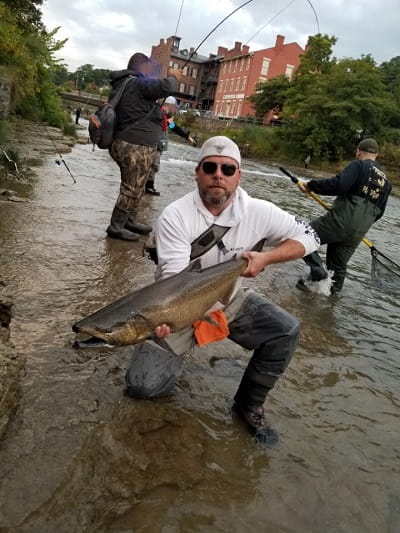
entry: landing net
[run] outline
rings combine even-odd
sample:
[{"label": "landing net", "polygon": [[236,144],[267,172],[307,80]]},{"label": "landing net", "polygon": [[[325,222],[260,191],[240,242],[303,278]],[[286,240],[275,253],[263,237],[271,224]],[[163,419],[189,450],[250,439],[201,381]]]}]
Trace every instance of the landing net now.
[{"label": "landing net", "polygon": [[374,248],[371,249],[372,258],[371,273],[373,281],[381,288],[400,291],[400,265],[399,265],[380,252],[379,252]]}]

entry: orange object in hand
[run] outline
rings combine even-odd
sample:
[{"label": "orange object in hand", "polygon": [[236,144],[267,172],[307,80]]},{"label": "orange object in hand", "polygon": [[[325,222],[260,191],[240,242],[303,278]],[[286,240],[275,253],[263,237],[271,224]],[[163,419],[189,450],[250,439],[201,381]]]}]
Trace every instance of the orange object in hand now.
[{"label": "orange object in hand", "polygon": [[209,313],[210,320],[216,323],[214,324],[201,319],[196,321],[192,324],[194,329],[194,335],[198,346],[203,346],[209,343],[224,339],[229,335],[229,331],[228,322],[225,314],[222,309]]}]

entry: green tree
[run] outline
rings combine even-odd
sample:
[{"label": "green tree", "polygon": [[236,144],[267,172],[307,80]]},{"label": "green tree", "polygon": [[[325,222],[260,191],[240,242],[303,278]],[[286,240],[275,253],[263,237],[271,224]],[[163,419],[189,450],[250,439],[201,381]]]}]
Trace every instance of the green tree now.
[{"label": "green tree", "polygon": [[[357,141],[357,131],[383,139],[388,125],[396,110],[394,100],[382,81],[381,71],[370,56],[364,56],[359,59],[347,59],[340,61],[328,57],[329,43],[333,44],[337,39],[310,39],[311,43],[302,59],[294,80],[287,92],[287,96],[284,108],[284,117],[289,125],[279,133],[286,144],[286,149],[292,153],[294,149],[302,157],[311,152],[316,159],[326,159],[336,161],[353,154]],[[312,49],[316,46],[322,48],[318,51]]]},{"label": "green tree", "polygon": [[255,109],[255,113],[258,118],[262,118],[268,114],[272,109],[278,112],[282,111],[286,98],[286,92],[290,85],[290,82],[286,75],[281,75],[264,82],[260,82],[257,86],[256,91],[249,99]]},{"label": "green tree", "polygon": [[[54,53],[62,47],[65,41],[56,41],[54,37],[57,29],[49,33],[41,27],[40,22],[29,23],[29,17],[22,19],[21,14],[10,8],[4,3],[0,1],[0,66],[0,72],[12,81],[12,110],[27,118],[35,120],[45,119],[55,125],[62,125],[64,118],[61,101],[57,94],[55,85],[52,80],[53,70],[58,63],[54,58]],[[40,2],[26,2],[26,6]]]},{"label": "green tree", "polygon": [[43,0],[2,0],[2,2],[16,15],[17,19],[17,24],[21,27],[27,28],[33,25],[42,29],[43,29],[43,25],[41,21],[41,10],[36,6],[40,6],[43,4]]}]

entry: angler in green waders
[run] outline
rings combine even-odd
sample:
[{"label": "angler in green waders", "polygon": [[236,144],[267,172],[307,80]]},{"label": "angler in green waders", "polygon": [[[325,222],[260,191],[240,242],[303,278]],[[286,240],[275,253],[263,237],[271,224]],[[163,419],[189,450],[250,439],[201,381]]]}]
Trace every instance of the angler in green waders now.
[{"label": "angler in green waders", "polygon": [[[340,292],[343,286],[346,274],[346,266],[357,247],[374,222],[380,219],[384,213],[392,185],[376,161],[378,153],[378,144],[373,138],[367,138],[360,142],[356,150],[356,159],[351,162],[335,177],[328,179],[313,180],[298,183],[300,189],[307,194],[316,193],[322,195],[337,196],[330,210],[326,214],[311,221],[310,224],[318,234],[322,244],[327,244],[326,263],[327,269],[333,272],[333,284],[330,290],[332,294]],[[297,284],[298,288],[302,289],[306,288],[306,281],[320,281],[328,276],[318,252],[313,252],[302,259],[310,266],[311,271],[308,277],[300,278]]]}]

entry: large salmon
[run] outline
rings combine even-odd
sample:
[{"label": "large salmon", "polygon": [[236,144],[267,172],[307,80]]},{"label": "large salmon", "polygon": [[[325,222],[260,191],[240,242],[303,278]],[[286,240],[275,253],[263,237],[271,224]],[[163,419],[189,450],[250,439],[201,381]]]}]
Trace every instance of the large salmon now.
[{"label": "large salmon", "polygon": [[[82,333],[93,337],[87,345],[98,345],[107,344],[113,346],[123,346],[137,344],[152,336],[156,327],[162,324],[168,324],[172,332],[176,332],[197,320],[206,317],[206,313],[212,306],[218,302],[226,305],[229,301],[237,279],[245,270],[247,266],[247,259],[234,257],[230,260],[201,270],[201,260],[197,259],[181,272],[168,278],[152,283],[121,298],[74,324],[71,328],[77,333]],[[259,241],[252,250],[258,251],[262,249],[264,241]],[[78,347],[85,342],[74,344]]]}]

